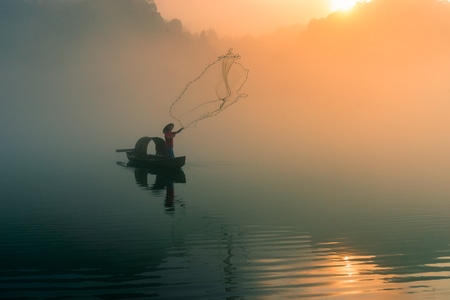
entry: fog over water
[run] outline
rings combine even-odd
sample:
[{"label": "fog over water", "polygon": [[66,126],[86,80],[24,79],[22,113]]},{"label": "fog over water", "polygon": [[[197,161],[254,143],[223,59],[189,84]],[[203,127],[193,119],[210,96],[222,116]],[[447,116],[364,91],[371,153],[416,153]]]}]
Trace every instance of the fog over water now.
[{"label": "fog over water", "polygon": [[193,35],[183,29],[182,20],[166,20],[158,12],[156,6],[145,1],[2,1],[1,27],[0,32],[3,41],[0,54],[1,72],[2,139],[7,146],[1,150],[4,155],[47,151],[76,153],[93,149],[109,151],[116,147],[132,145],[139,136],[160,134],[161,125],[171,121],[168,109],[186,83],[197,75],[206,65],[231,48],[242,57],[241,62],[251,71],[245,91],[249,96],[222,114],[202,122],[178,138],[177,149],[195,158],[237,160],[272,160],[277,156],[276,163],[300,166],[322,171],[364,173],[404,181],[444,183],[448,177],[450,137],[449,129],[450,65],[447,58],[450,46],[450,8],[447,3],[435,1],[393,1],[379,0],[357,6],[351,13],[335,13],[323,19],[312,20],[306,29],[296,27],[280,29],[274,33],[255,37],[219,38],[211,31]]}]

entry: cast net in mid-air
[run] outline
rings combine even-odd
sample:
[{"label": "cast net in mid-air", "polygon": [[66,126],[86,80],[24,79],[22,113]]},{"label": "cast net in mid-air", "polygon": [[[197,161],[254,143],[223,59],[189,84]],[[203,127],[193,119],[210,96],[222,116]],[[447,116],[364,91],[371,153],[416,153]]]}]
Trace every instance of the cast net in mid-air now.
[{"label": "cast net in mid-air", "polygon": [[207,118],[215,116],[242,98],[248,97],[241,91],[247,80],[249,71],[239,62],[240,56],[236,54],[230,49],[226,54],[218,57],[217,60],[208,65],[196,78],[188,82],[178,97],[172,104],[170,108],[170,116],[178,122],[181,127],[188,128],[194,126],[200,121]]}]

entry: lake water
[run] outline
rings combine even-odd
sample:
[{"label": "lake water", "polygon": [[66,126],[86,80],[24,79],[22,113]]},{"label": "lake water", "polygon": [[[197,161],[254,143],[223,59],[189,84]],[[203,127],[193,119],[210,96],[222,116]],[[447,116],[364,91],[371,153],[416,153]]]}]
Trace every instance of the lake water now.
[{"label": "lake water", "polygon": [[383,181],[375,181],[357,174],[353,177],[311,172],[293,164],[278,165],[274,160],[246,162],[192,159],[188,157],[186,166],[177,174],[154,174],[146,170],[126,166],[125,153],[114,153],[114,149],[102,149],[90,155],[86,152],[31,158],[17,155],[5,162],[1,172],[0,231],[0,299],[300,299],[447,299],[450,294],[450,233],[448,193]]}]

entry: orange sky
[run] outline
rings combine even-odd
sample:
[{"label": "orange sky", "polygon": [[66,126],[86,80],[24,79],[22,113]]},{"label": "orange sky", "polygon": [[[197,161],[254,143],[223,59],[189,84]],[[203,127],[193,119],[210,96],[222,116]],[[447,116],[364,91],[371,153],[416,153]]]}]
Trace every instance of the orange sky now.
[{"label": "orange sky", "polygon": [[[359,2],[371,2],[372,0],[281,0],[218,0],[214,1],[206,0],[153,0],[157,6],[157,8],[163,18],[167,20],[180,19],[185,29],[193,33],[197,33],[206,30],[213,29],[220,35],[240,36],[249,34],[258,35],[272,32],[281,27],[291,26],[299,24],[306,25],[313,19],[325,18],[335,11],[341,9],[345,9]],[[392,1],[401,5],[409,2],[404,0],[396,0]],[[448,0],[435,0],[444,2]]]},{"label": "orange sky", "polygon": [[191,31],[196,32],[213,28],[220,34],[240,35],[245,34],[261,34],[270,31],[272,31],[280,26],[290,26],[297,23],[306,24],[313,18],[317,18],[324,17],[330,13],[332,0],[286,0],[282,1],[276,0],[218,0],[214,1],[206,0],[155,0],[158,10],[163,17],[170,20],[175,18],[180,19],[186,28]]},{"label": "orange sky", "polygon": [[[262,36],[233,39],[218,39],[214,35],[194,36],[181,32],[177,22],[165,24],[152,10],[140,16],[142,5],[126,11],[121,7],[124,1],[103,1],[89,25],[84,13],[61,35],[52,29],[61,21],[59,10],[50,10],[55,16],[43,14],[38,22],[30,22],[15,18],[8,19],[16,30],[14,35],[3,33],[12,42],[4,62],[13,70],[3,77],[3,93],[12,99],[31,99],[25,104],[11,104],[9,119],[15,119],[14,111],[21,112],[25,106],[30,122],[16,125],[28,136],[29,128],[38,129],[46,136],[54,138],[56,129],[66,137],[68,130],[59,130],[62,118],[69,125],[70,113],[75,121],[79,119],[77,114],[92,114],[92,122],[69,127],[85,137],[85,132],[98,133],[91,128],[108,128],[112,142],[117,143],[117,136],[123,136],[123,148],[133,144],[138,136],[161,133],[160,126],[172,120],[168,109],[187,83],[198,76],[204,67],[231,48],[242,57],[241,61],[250,71],[248,81],[243,91],[247,97],[215,118],[203,121],[177,138],[177,151],[202,159],[224,157],[229,159],[262,160],[276,156],[292,158],[305,170],[308,163],[312,170],[325,169],[324,174],[328,174],[330,169],[345,170],[369,170],[382,178],[400,178],[402,174],[406,185],[411,177],[426,174],[430,180],[421,178],[416,182],[432,184],[440,180],[444,191],[448,190],[450,163],[450,61],[450,6],[434,0],[374,0],[347,13],[326,14],[325,7],[322,15],[319,4],[329,0],[308,1],[318,6],[307,6],[305,1],[277,1],[249,0],[233,7],[234,1],[215,0],[200,6],[201,0],[178,0],[171,16],[168,9],[175,0],[155,0],[159,12],[166,21],[177,16],[186,27],[190,26],[188,16],[205,27],[226,24],[241,36],[252,30],[248,20],[267,14],[267,23],[261,21],[261,30],[282,25],[276,18],[291,5],[290,18],[283,18],[287,25],[299,21],[317,17],[305,29],[291,28]],[[239,147],[224,147],[224,139],[231,145],[252,145],[250,150]],[[55,112],[58,107],[65,113],[53,112],[55,126],[49,122],[49,111]],[[245,127],[252,135],[236,134]],[[30,26],[47,23],[33,31]],[[29,88],[19,88],[25,82]],[[176,16],[176,10],[185,15]],[[34,121],[40,113],[42,119]],[[88,6],[89,16],[93,7]]]}]

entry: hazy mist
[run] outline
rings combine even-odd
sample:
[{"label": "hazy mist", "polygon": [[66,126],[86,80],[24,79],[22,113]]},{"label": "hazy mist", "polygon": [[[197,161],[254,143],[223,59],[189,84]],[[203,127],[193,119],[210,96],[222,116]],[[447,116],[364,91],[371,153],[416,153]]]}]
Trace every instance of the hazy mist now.
[{"label": "hazy mist", "polygon": [[108,153],[117,148],[133,146],[138,137],[160,135],[163,126],[170,121],[169,108],[187,82],[194,78],[211,62],[231,48],[242,57],[241,62],[250,70],[248,82],[243,90],[248,96],[217,116],[203,121],[179,135],[175,143],[175,154],[186,154],[191,161],[206,160],[246,161],[279,164],[307,173],[354,178],[374,178],[390,184],[443,193],[450,176],[450,88],[449,84],[450,68],[450,5],[445,2],[430,0],[377,0],[359,5],[349,13],[334,13],[323,19],[312,20],[306,29],[296,27],[281,29],[274,33],[256,37],[219,38],[213,31],[192,34],[183,29],[183,20],[166,20],[158,11],[156,5],[143,0],[103,0],[29,1],[5,0],[0,2],[0,101],[2,154],[18,158],[32,152],[69,153],[82,159],[94,149]]}]

